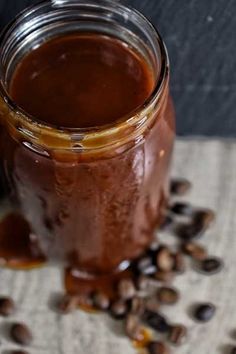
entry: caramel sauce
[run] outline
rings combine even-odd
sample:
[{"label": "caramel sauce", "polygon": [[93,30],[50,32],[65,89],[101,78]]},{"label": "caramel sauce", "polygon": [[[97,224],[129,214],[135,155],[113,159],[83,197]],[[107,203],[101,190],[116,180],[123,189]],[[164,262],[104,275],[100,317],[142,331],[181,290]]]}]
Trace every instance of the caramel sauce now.
[{"label": "caramel sauce", "polygon": [[75,33],[58,37],[50,40],[33,50],[22,59],[15,71],[9,89],[12,98],[28,113],[42,121],[58,127],[81,128],[98,126],[112,123],[134,110],[144,103],[150,94],[154,87],[153,73],[142,56],[123,42],[118,39],[100,34]]}]

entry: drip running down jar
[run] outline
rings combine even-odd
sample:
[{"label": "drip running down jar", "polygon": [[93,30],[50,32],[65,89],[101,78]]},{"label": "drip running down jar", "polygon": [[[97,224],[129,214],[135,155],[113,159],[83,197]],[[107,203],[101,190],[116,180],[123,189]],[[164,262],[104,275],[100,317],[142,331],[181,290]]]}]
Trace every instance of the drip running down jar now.
[{"label": "drip running down jar", "polygon": [[166,49],[160,36],[151,24],[138,12],[113,1],[81,0],[66,1],[45,1],[22,12],[5,30],[1,36],[0,72],[1,78],[0,96],[1,130],[1,157],[15,206],[28,222],[41,250],[46,258],[77,269],[85,277],[95,277],[112,274],[128,266],[129,261],[140,255],[152,242],[155,229],[160,222],[168,197],[169,171],[175,132],[175,123],[173,106],[169,91],[169,64]]}]

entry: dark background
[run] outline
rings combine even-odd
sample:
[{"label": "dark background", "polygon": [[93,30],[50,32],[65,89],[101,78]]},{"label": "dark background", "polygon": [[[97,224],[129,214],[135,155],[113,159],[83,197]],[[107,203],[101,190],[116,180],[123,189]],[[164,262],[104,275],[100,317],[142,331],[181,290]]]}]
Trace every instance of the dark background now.
[{"label": "dark background", "polygon": [[[175,102],[177,114],[177,129],[179,135],[187,135],[236,136],[236,0],[124,0],[122,2],[135,6],[151,19],[162,35],[168,47],[172,67],[171,87]],[[0,27],[7,23],[18,12],[28,5],[34,4],[38,0],[0,0]]]}]

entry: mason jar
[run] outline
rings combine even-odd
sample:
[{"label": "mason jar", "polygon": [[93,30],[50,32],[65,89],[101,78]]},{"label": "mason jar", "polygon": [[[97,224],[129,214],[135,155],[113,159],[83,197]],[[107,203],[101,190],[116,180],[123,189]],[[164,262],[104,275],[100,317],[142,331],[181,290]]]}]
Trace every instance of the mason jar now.
[{"label": "mason jar", "polygon": [[[2,34],[0,40],[0,80],[1,143],[2,147],[1,156],[15,206],[28,222],[45,257],[60,264],[71,266],[86,275],[95,277],[102,274],[111,274],[128,267],[130,261],[143,253],[153,240],[155,231],[161,221],[168,198],[170,165],[175,132],[175,120],[173,106],[169,91],[169,64],[167,51],[161,37],[151,23],[140,13],[115,1],[107,0],[56,0],[43,2],[24,11],[9,24]],[[89,128],[58,128],[40,121],[26,112],[14,102],[9,93],[9,84],[17,65],[25,55],[50,39],[73,32],[85,32],[102,34],[119,39],[138,52],[150,67],[155,81],[155,88],[141,107],[111,124]]]}]

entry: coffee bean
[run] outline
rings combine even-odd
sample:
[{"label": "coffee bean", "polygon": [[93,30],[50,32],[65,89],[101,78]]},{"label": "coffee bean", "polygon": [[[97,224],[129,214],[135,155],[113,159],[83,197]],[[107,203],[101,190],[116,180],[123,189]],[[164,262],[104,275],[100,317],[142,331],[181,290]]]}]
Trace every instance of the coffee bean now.
[{"label": "coffee bean", "polygon": [[167,321],[164,316],[163,316],[157,312],[156,312],[146,309],[143,315],[143,321],[149,326],[155,330],[161,333],[165,333],[169,331],[170,327]]},{"label": "coffee bean", "polygon": [[202,246],[193,242],[189,242],[184,244],[183,244],[182,248],[185,253],[190,256],[194,259],[200,261],[205,260],[207,256],[207,252],[205,248]]},{"label": "coffee bean", "polygon": [[143,298],[136,296],[130,300],[129,305],[130,313],[137,314],[139,315],[143,314],[145,307],[145,302]]},{"label": "coffee bean", "polygon": [[23,345],[28,345],[32,342],[33,338],[32,334],[30,330],[25,324],[21,323],[17,323],[13,324],[10,330],[10,334],[12,339],[17,343]]},{"label": "coffee bean", "polygon": [[157,271],[155,274],[155,279],[161,282],[168,283],[172,281],[174,276],[173,272],[167,272]]},{"label": "coffee bean", "polygon": [[147,256],[141,258],[137,261],[137,265],[136,265],[139,272],[143,274],[146,274],[146,269],[153,266],[152,262],[152,258]]},{"label": "coffee bean", "polygon": [[207,322],[211,320],[213,317],[216,311],[216,307],[212,304],[208,303],[204,304],[199,304],[194,310],[194,314],[193,312],[194,318],[198,321],[203,322]]},{"label": "coffee bean", "polygon": [[174,264],[174,271],[181,274],[182,273],[186,270],[186,264],[185,259],[182,253],[180,252],[175,253],[177,254],[173,254]]},{"label": "coffee bean", "polygon": [[158,289],[157,293],[157,297],[161,304],[170,305],[172,305],[178,302],[179,298],[179,293],[174,288],[166,287],[162,287]]},{"label": "coffee bean", "polygon": [[61,313],[66,314],[67,314],[74,311],[78,308],[79,304],[79,301],[77,296],[73,296],[71,295],[65,294],[60,300],[58,304],[58,309]]},{"label": "coffee bean", "polygon": [[96,292],[93,297],[93,300],[95,307],[99,309],[104,311],[108,309],[110,305],[110,301],[108,296],[105,293],[101,292]]},{"label": "coffee bean", "polygon": [[133,314],[129,314],[126,319],[125,323],[125,327],[126,333],[130,339],[135,340],[141,342],[144,338],[144,333],[143,328],[140,323],[140,320],[138,316]]},{"label": "coffee bean", "polygon": [[155,274],[157,270],[157,267],[153,265],[145,269],[146,270],[142,273],[147,276],[151,276]]},{"label": "coffee bean", "polygon": [[135,296],[136,292],[135,286],[133,280],[131,279],[122,279],[118,284],[118,294],[122,300],[128,300]]},{"label": "coffee bean", "polygon": [[205,230],[202,226],[201,224],[197,224],[194,222],[190,222],[192,223],[184,224],[186,223],[177,225],[176,230],[175,228],[175,233],[182,241],[187,242],[192,241],[192,240],[197,238],[200,237]]},{"label": "coffee bean", "polygon": [[182,239],[184,241],[190,241],[201,236],[207,229],[213,221],[215,217],[214,213],[210,210],[204,210],[200,211],[197,211],[194,215],[192,222],[188,224],[182,224],[178,225],[175,231],[178,237]]},{"label": "coffee bean", "polygon": [[156,271],[156,267],[157,266],[153,265],[152,260],[153,253],[154,251],[149,250],[149,256],[143,257],[139,259],[135,265],[138,271],[138,273],[140,273],[144,275],[151,275],[155,273]]},{"label": "coffee bean", "polygon": [[111,315],[116,319],[122,319],[127,315],[128,311],[128,305],[125,301],[121,300],[118,300],[113,302],[110,308]]},{"label": "coffee bean", "polygon": [[156,296],[154,295],[152,296],[151,296],[145,299],[145,309],[148,310],[149,310],[156,313],[159,311],[160,307],[160,303],[158,301]]},{"label": "coffee bean", "polygon": [[231,354],[236,354],[236,347],[232,347],[230,353]]},{"label": "coffee bean", "polygon": [[170,210],[175,214],[179,215],[190,216],[193,214],[193,208],[190,204],[181,202],[176,202],[176,203],[172,205]]},{"label": "coffee bean", "polygon": [[147,350],[148,348],[148,353],[151,354],[170,354],[170,352],[167,346],[162,342],[156,341],[152,341],[154,342],[149,343]]},{"label": "coffee bean", "polygon": [[187,193],[191,188],[191,184],[188,180],[184,179],[173,179],[171,182],[170,190],[171,194],[176,195],[182,196],[183,195]]},{"label": "coffee bean", "polygon": [[206,209],[205,210],[201,210],[197,211],[194,215],[194,219],[193,220],[196,225],[200,225],[203,230],[206,230],[212,223],[215,219],[215,214],[212,210]]},{"label": "coffee bean", "polygon": [[216,257],[210,257],[198,263],[198,270],[203,273],[210,275],[216,274],[217,273],[221,271],[223,267],[223,261],[220,259]]},{"label": "coffee bean", "polygon": [[174,222],[174,218],[171,216],[170,215],[166,215],[163,220],[161,224],[160,225],[160,230],[164,231],[168,229],[172,226]]},{"label": "coffee bean", "polygon": [[158,251],[156,257],[156,264],[159,270],[166,272],[173,270],[174,264],[174,260],[172,254],[170,250],[167,246],[161,246]]},{"label": "coffee bean", "polygon": [[145,275],[140,275],[136,280],[136,285],[139,290],[143,290],[141,291],[147,290],[150,285],[151,281],[149,277]]},{"label": "coffee bean", "polygon": [[173,325],[170,330],[168,338],[171,343],[175,345],[182,345],[185,340],[187,336],[187,329],[185,326],[181,325]]},{"label": "coffee bean", "polygon": [[1,297],[0,300],[0,315],[7,317],[8,316],[12,315],[15,311],[15,306],[14,302],[11,298],[7,297]]}]

